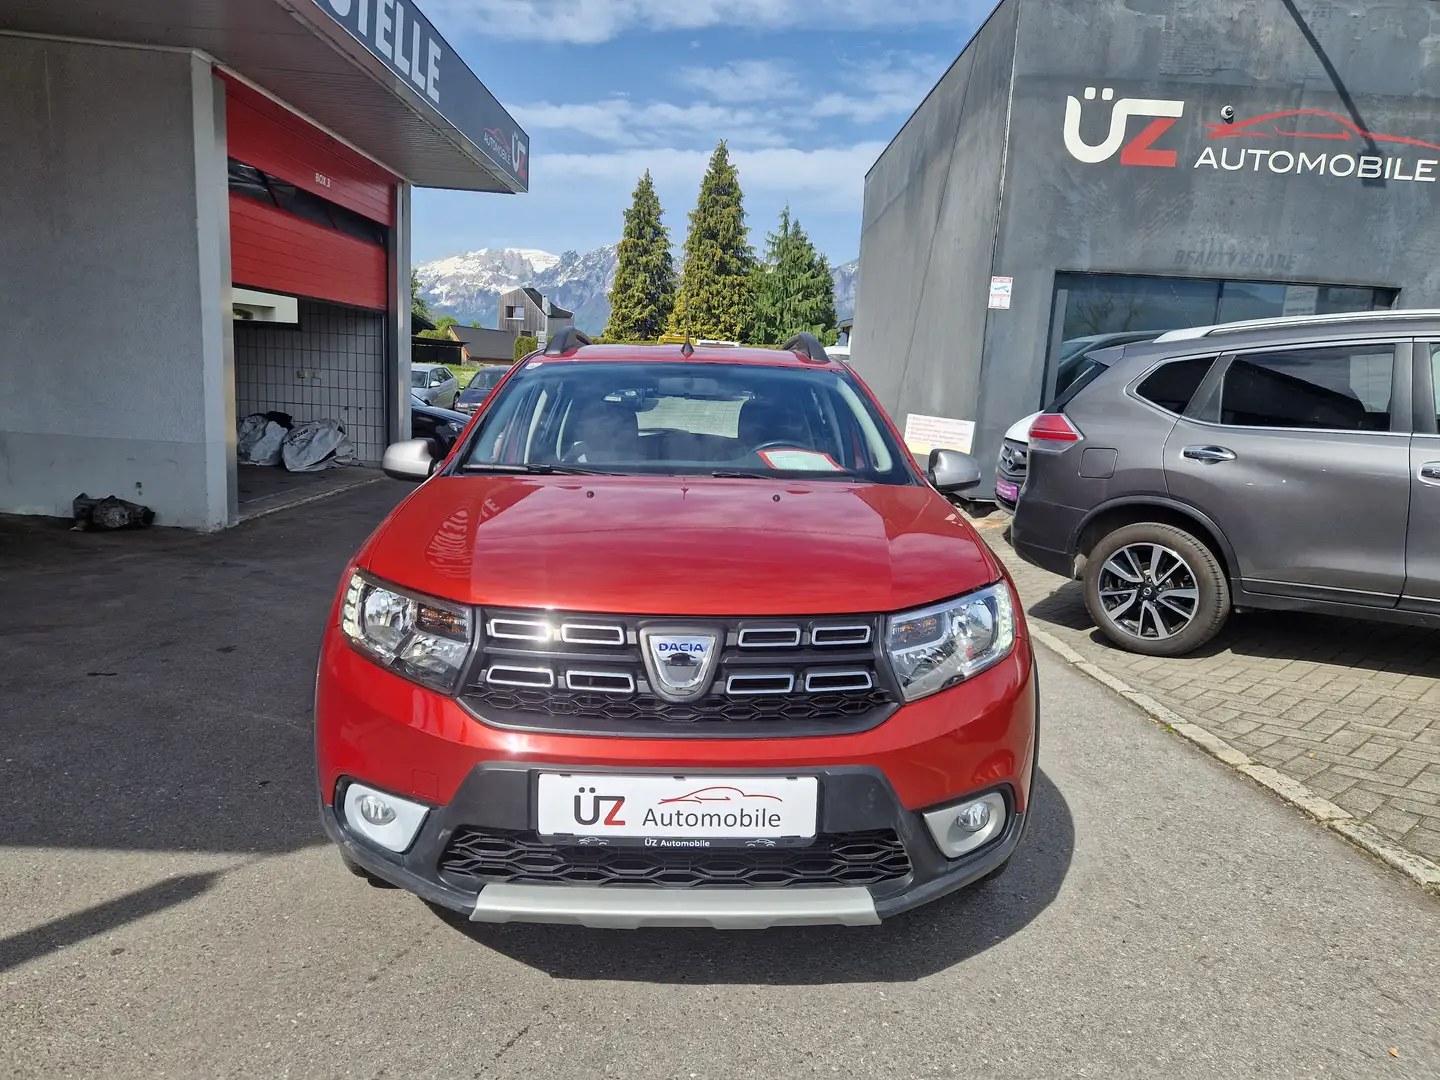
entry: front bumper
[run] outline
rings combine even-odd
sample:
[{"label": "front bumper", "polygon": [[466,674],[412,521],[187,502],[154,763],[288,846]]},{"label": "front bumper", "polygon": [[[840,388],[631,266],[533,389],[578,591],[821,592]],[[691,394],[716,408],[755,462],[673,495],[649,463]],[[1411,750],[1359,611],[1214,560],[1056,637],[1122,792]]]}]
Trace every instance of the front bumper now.
[{"label": "front bumper", "polygon": [[382,879],[479,922],[529,922],[574,924],[600,928],[635,928],[657,926],[705,926],[721,929],[755,929],[787,925],[867,925],[931,901],[992,873],[1011,857],[1023,834],[1026,813],[1017,810],[1014,789],[1001,785],[1008,811],[1005,829],[984,847],[959,859],[947,859],[935,844],[920,814],[905,809],[881,772],[864,766],[806,770],[820,779],[819,834],[851,834],[886,828],[896,832],[908,855],[910,871],[906,876],[867,886],[725,887],[668,888],[660,885],[586,885],[539,883],[532,881],[478,881],[440,868],[456,830],[470,828],[504,831],[533,829],[535,779],[540,771],[576,771],[576,766],[492,762],[477,766],[448,805],[433,807],[409,850],[402,855],[381,850],[357,835],[343,819],[340,798],[320,809],[325,830],[351,860]]},{"label": "front bumper", "polygon": [[[355,653],[332,626],[322,652],[316,695],[317,749],[322,823],[350,859],[378,877],[483,922],[522,919],[602,926],[697,925],[748,928],[805,923],[868,923],[925,903],[991,873],[1010,857],[1023,832],[1033,771],[1038,715],[1037,682],[1028,638],[1022,633],[1005,661],[952,689],[904,706],[875,728],[850,734],[742,739],[667,738],[662,726],[653,738],[619,738],[499,729],[472,715],[454,700],[406,681]],[[815,775],[821,788],[817,832],[828,836],[890,830],[904,846],[909,872],[859,889],[844,881],[765,887],[700,886],[686,888],[464,880],[441,870],[441,861],[458,829],[534,832],[536,776],[542,771],[631,774],[649,772],[691,776]],[[432,808],[404,855],[381,850],[349,829],[335,806],[350,779]],[[1005,830],[983,848],[954,861],[942,855],[920,814],[989,791],[1003,792],[1008,812]]]}]

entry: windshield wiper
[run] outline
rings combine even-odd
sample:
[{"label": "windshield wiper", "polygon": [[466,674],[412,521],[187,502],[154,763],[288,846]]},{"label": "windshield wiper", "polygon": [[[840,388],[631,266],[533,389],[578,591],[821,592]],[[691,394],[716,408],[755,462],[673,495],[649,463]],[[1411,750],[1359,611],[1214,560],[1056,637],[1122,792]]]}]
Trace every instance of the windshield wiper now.
[{"label": "windshield wiper", "polygon": [[714,471],[709,474],[714,478],[729,478],[775,480],[816,479],[834,479],[860,482],[860,478],[853,473],[832,471],[778,470],[766,471],[726,470]]},{"label": "windshield wiper", "polygon": [[491,472],[536,475],[615,475],[605,470],[561,464],[539,463],[477,463],[463,466],[461,471],[466,473],[477,472]]}]

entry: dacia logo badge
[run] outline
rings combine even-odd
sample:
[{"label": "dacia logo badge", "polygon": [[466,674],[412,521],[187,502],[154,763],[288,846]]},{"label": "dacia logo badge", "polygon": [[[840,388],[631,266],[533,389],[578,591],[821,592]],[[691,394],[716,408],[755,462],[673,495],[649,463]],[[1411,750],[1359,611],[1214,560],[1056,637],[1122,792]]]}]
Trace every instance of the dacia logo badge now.
[{"label": "dacia logo badge", "polygon": [[663,699],[677,702],[694,700],[707,692],[719,658],[720,634],[713,630],[689,627],[647,627],[640,631],[639,637],[652,690]]}]

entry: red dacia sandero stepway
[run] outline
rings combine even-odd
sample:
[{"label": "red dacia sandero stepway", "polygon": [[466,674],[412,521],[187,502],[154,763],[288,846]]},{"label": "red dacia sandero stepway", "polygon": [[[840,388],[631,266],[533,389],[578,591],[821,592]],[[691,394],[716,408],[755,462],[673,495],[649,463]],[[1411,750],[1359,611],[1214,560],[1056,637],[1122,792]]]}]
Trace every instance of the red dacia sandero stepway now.
[{"label": "red dacia sandero stepway", "polygon": [[319,798],[324,826],[351,868],[484,922],[559,922],[601,927],[704,925],[725,928],[878,921],[998,872],[1018,847],[1027,814],[1037,747],[1037,683],[1024,620],[1007,573],[943,494],[978,484],[980,469],[967,454],[934,449],[923,474],[863,382],[804,334],[779,351],[725,347],[595,345],[568,329],[503,379],[442,463],[423,439],[390,446],[385,471],[421,484],[375,531],[346,570],[325,632],[316,692]]}]

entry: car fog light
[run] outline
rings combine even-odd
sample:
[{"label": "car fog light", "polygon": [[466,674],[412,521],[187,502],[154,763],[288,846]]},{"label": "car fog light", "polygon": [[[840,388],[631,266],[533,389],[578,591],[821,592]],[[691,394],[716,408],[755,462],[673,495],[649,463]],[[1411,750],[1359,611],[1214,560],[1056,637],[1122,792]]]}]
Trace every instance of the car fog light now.
[{"label": "car fog light", "polygon": [[923,817],[938,847],[948,858],[955,859],[974,851],[1003,834],[1009,816],[1004,797],[998,792],[991,792],[984,795],[924,813]]},{"label": "car fog light", "polygon": [[404,852],[410,847],[429,811],[429,807],[356,783],[350,783],[346,789],[343,801],[343,817],[354,832],[385,849],[395,852]]},{"label": "car fog light", "polygon": [[[968,804],[956,817],[956,824],[964,831],[968,833],[976,833],[988,825],[991,815],[989,804],[983,801]],[[363,803],[361,812],[365,812]]]},{"label": "car fog light", "polygon": [[367,794],[360,799],[358,805],[360,813],[367,822],[376,826],[383,826],[389,824],[395,820],[395,813],[384,800],[375,795]]}]

